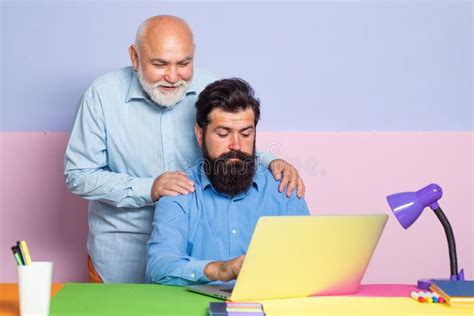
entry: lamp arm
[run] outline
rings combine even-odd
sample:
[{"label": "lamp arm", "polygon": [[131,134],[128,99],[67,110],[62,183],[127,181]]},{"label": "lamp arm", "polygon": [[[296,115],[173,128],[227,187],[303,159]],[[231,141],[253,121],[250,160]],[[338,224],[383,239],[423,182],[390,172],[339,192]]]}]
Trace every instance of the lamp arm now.
[{"label": "lamp arm", "polygon": [[451,276],[458,276],[457,256],[456,252],[456,248],[454,236],[451,226],[447,218],[439,206],[435,209],[432,209],[440,221],[445,231],[448,243],[450,262]]}]

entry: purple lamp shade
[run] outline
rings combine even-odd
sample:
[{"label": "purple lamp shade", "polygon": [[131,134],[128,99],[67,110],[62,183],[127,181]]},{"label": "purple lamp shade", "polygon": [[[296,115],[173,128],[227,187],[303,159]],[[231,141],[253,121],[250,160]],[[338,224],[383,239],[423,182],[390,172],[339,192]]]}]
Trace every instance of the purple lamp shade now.
[{"label": "purple lamp shade", "polygon": [[436,184],[431,184],[415,192],[408,192],[398,193],[387,196],[387,201],[395,216],[402,226],[406,229],[410,227],[413,223],[418,218],[425,207],[429,206],[434,210],[440,207],[437,202],[442,196],[442,188]]},{"label": "purple lamp shade", "polygon": [[424,208],[428,206],[431,208],[442,224],[447,237],[450,261],[450,265],[451,271],[450,280],[464,280],[464,273],[463,268],[458,272],[456,248],[453,231],[451,226],[446,216],[439,206],[438,201],[442,196],[442,188],[436,184],[431,184],[415,192],[410,192],[398,193],[387,196],[387,201],[395,216],[400,223],[405,229],[409,228],[420,215]]}]

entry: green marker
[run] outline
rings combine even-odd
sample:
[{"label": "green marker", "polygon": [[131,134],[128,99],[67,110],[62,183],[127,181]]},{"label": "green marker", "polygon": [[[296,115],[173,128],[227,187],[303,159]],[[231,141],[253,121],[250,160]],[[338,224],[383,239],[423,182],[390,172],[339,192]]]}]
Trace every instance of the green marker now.
[{"label": "green marker", "polygon": [[14,255],[18,265],[20,266],[24,265],[23,264],[19,255],[16,251],[14,254]]},{"label": "green marker", "polygon": [[11,248],[13,254],[17,263],[17,265],[22,266],[24,265],[23,260],[20,253],[19,252],[19,248],[16,246],[12,247]]}]

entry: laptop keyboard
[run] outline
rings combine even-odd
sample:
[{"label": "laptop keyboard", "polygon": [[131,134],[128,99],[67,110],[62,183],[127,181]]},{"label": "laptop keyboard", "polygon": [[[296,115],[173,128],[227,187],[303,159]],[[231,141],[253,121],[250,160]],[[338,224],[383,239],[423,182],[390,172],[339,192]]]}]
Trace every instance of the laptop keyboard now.
[{"label": "laptop keyboard", "polygon": [[233,289],[221,289],[222,292],[231,293],[232,293]]}]

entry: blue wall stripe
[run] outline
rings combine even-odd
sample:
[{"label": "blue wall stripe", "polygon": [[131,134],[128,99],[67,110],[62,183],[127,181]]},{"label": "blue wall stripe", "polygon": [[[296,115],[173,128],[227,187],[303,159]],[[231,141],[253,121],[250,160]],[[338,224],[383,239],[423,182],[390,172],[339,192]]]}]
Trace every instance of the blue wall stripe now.
[{"label": "blue wall stripe", "polygon": [[1,6],[1,70],[1,118],[0,131],[65,131],[69,129],[77,102],[81,94],[96,76],[129,64],[127,51],[139,23],[150,15],[166,13],[181,16],[189,22],[195,31],[197,46],[196,65],[223,76],[239,76],[251,82],[263,102],[261,130],[473,130],[472,61],[473,30],[472,25],[473,5],[472,1],[339,1],[331,3],[326,1],[284,2],[159,2],[114,2],[104,1],[39,1],[2,1]]}]

